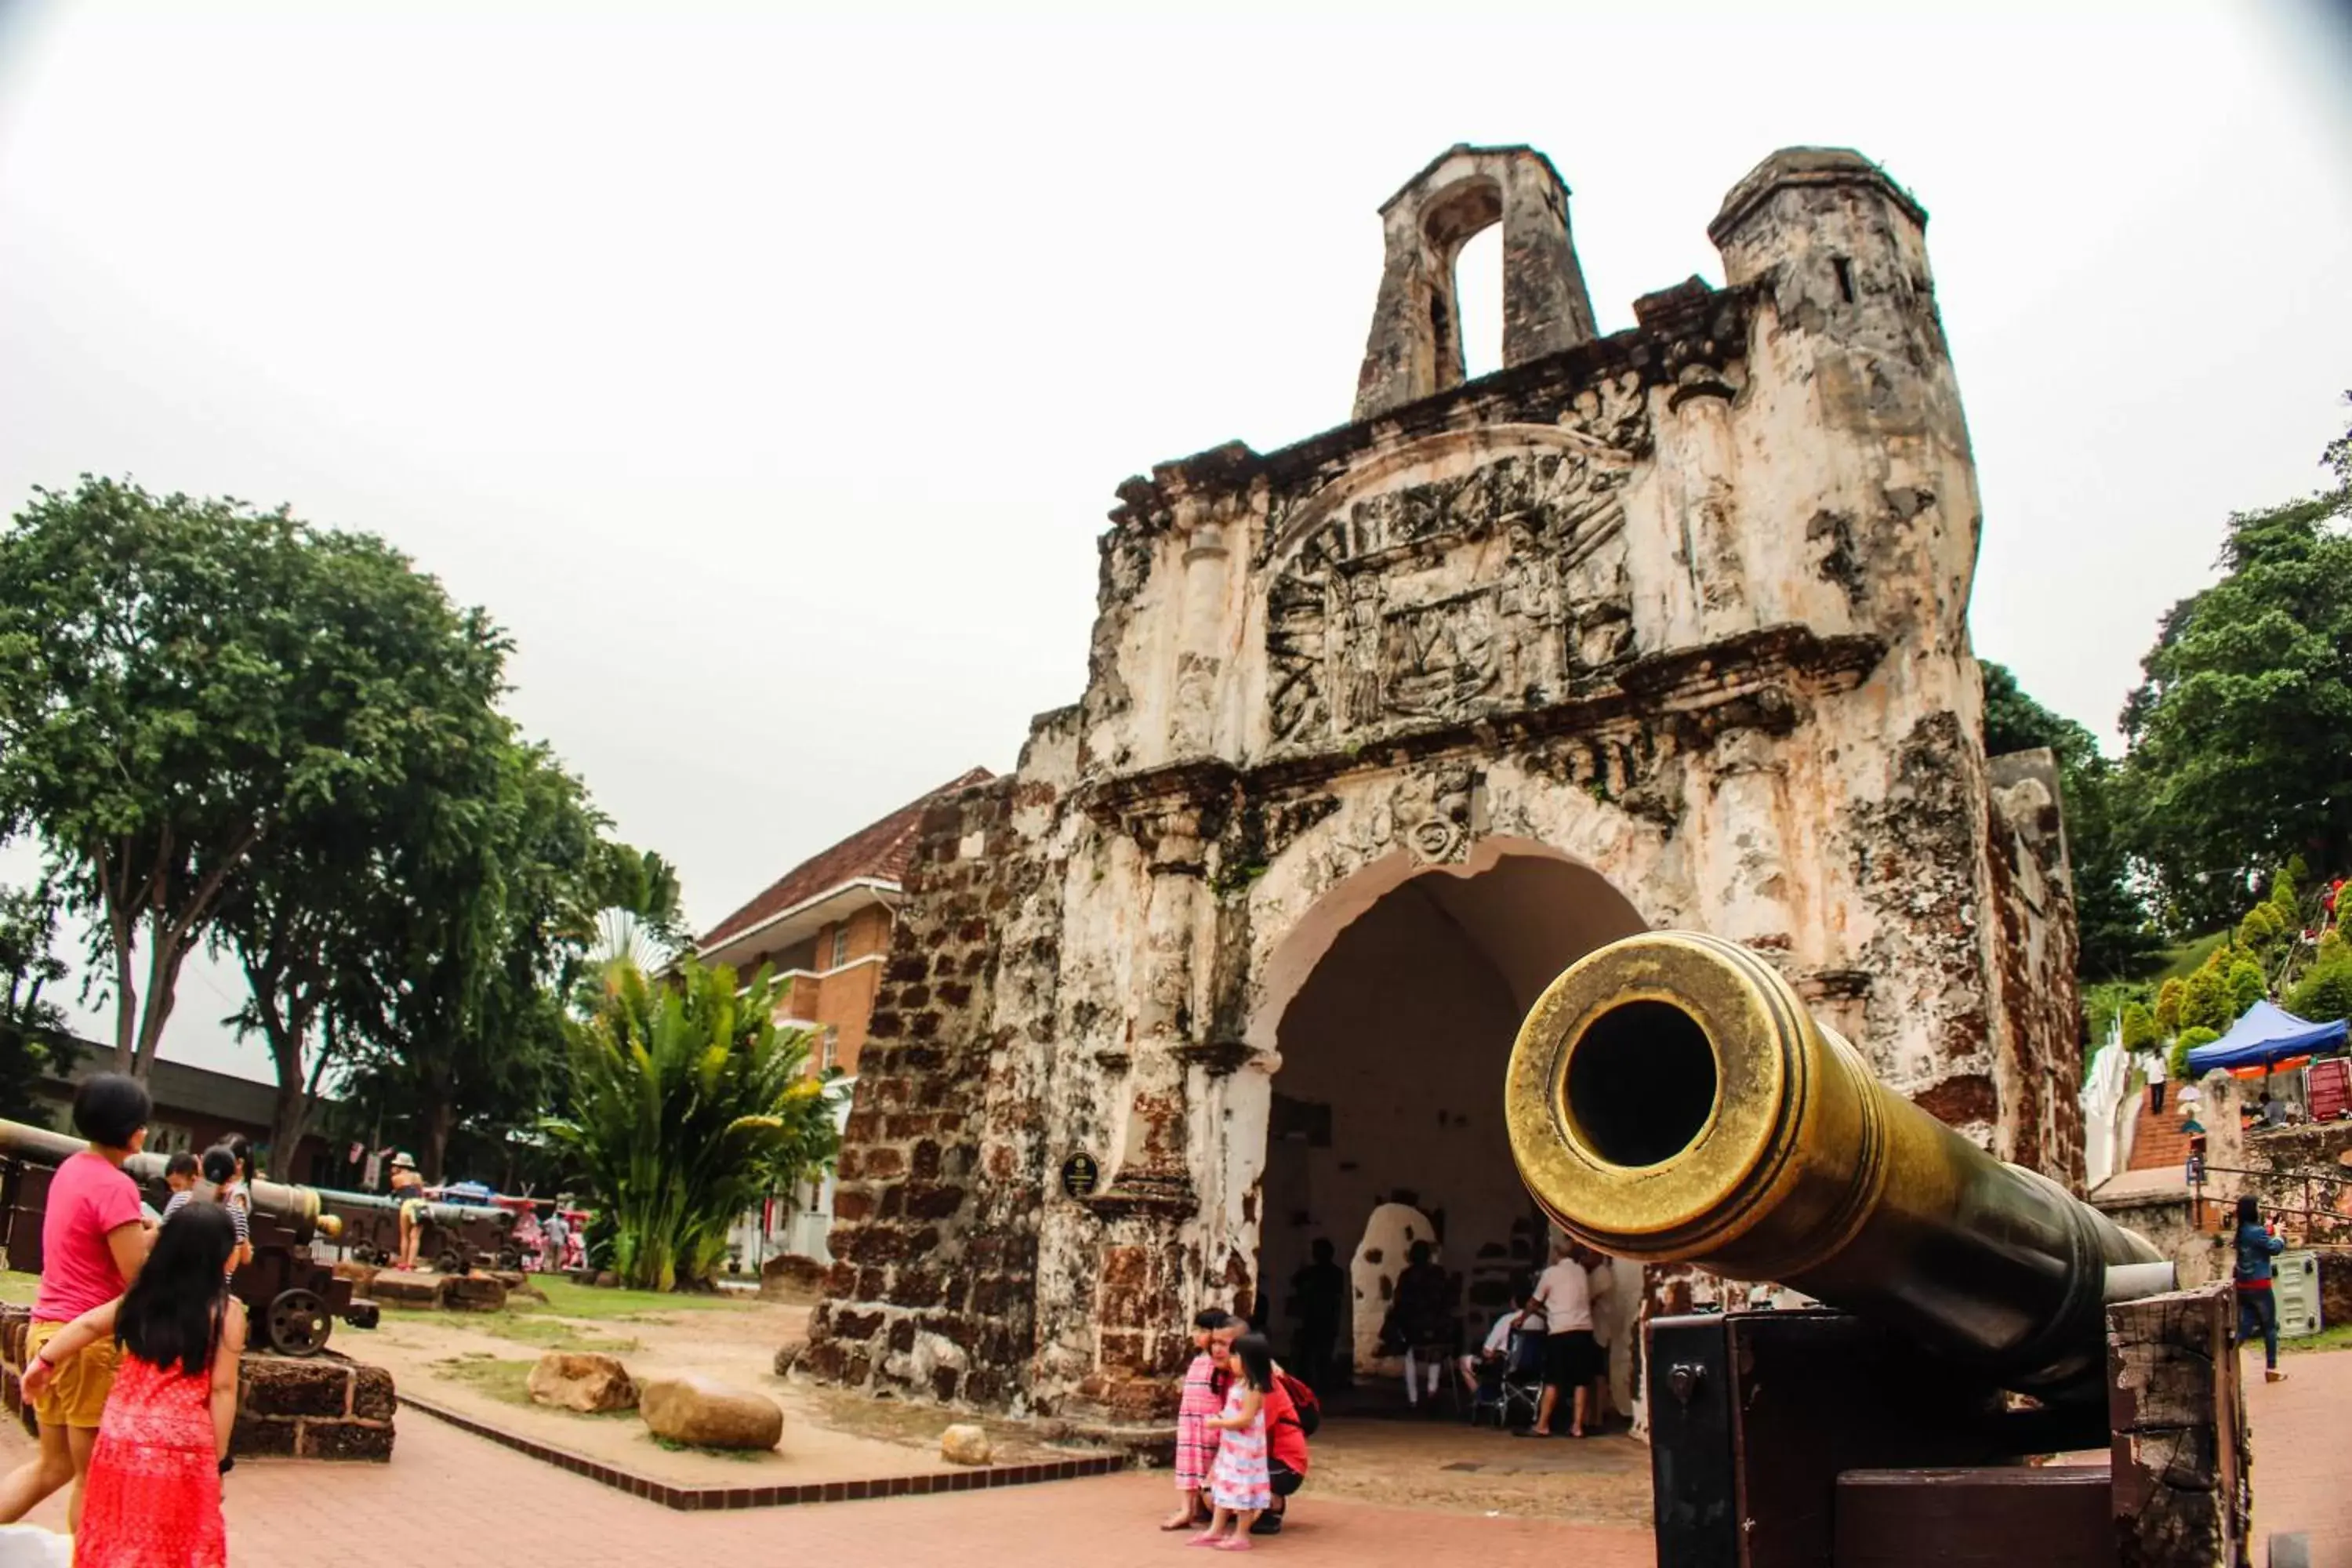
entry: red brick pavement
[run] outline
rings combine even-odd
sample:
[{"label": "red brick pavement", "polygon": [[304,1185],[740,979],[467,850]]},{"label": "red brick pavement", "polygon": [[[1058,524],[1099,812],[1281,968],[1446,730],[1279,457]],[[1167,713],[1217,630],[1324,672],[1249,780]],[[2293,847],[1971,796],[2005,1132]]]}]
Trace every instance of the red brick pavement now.
[{"label": "red brick pavement", "polygon": [[[234,1562],[259,1568],[373,1568],[402,1560],[443,1568],[619,1568],[751,1557],[911,1568],[1115,1568],[1193,1561],[1200,1555],[1151,1528],[1169,1501],[1164,1476],[1133,1475],[943,1497],[715,1514],[683,1514],[626,1497],[408,1411],[403,1413],[397,1457],[389,1467],[247,1462],[229,1478],[227,1509]],[[2249,1358],[2248,1401],[2255,1435],[2256,1563],[2270,1531],[2309,1531],[2315,1568],[2352,1566],[2352,1351],[2289,1355],[2286,1383],[2263,1385],[2258,1358]],[[1297,1502],[1293,1529],[1260,1548],[1292,1564],[1422,1564],[1459,1556],[1491,1567],[1652,1568],[1647,1531],[1397,1510],[1314,1498],[1311,1487]],[[30,1447],[12,1425],[0,1436],[0,1465],[14,1465]],[[62,1528],[61,1497],[36,1510],[31,1521]]]},{"label": "red brick pavement", "polygon": [[[1153,1529],[1171,1500],[1165,1475],[1127,1475],[949,1496],[709,1514],[676,1512],[562,1472],[413,1412],[402,1412],[395,1459],[387,1467],[260,1462],[242,1463],[227,1479],[226,1508],[233,1563],[256,1568],[381,1568],[388,1562],[455,1568],[646,1568],[647,1564],[811,1561],[894,1568],[1117,1568],[1215,1559]],[[1647,1531],[1404,1510],[1313,1498],[1311,1486],[1293,1504],[1296,1522],[1280,1537],[1259,1542],[1270,1561],[1303,1564],[1425,1564],[1460,1555],[1486,1568],[1651,1568],[1654,1557]],[[0,1438],[0,1464],[14,1465],[30,1447],[14,1426]],[[61,1497],[36,1510],[31,1522],[63,1528]]]},{"label": "red brick pavement", "polygon": [[2280,1368],[2288,1377],[2275,1385],[2263,1383],[2260,1353],[2245,1353],[2242,1358],[2253,1447],[2254,1562],[2261,1564],[2270,1533],[2303,1531],[2311,1536],[2313,1568],[2352,1568],[2352,1350],[2283,1355]]}]

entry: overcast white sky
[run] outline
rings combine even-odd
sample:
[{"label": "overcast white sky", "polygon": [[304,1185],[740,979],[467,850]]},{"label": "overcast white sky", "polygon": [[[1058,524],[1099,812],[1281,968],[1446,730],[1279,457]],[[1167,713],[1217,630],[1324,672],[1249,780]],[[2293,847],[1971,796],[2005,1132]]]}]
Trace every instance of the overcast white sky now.
[{"label": "overcast white sky", "polygon": [[[1122,477],[1234,437],[1269,449],[1345,420],[1381,264],[1378,203],[1453,142],[1531,142],[1559,165],[1603,331],[1628,326],[1635,296],[1720,267],[1703,230],[1727,187],[1779,145],[1856,146],[1920,195],[1988,506],[1974,610],[1977,644],[2053,706],[2107,731],[2163,608],[2207,581],[2226,512],[2310,490],[2352,374],[2352,53],[2315,11],[2240,5],[1697,6],[1099,5],[943,25],[909,11],[683,4],[0,2],[0,505],[97,470],[166,489],[231,494],[390,538],[519,637],[512,710],[583,773],[622,834],[677,861],[695,921],[706,927],[796,859],[969,765],[1011,766],[1029,717],[1081,691],[1102,517]],[[237,986],[215,971],[187,981],[166,1053],[266,1078],[265,1056],[218,1031]],[[1495,363],[1497,254],[1492,233],[1465,258],[1475,370]]]}]

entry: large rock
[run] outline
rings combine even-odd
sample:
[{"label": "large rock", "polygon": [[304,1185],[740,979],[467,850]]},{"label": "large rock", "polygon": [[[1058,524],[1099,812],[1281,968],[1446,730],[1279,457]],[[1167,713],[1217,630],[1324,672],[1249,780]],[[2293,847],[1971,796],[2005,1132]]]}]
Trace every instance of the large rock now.
[{"label": "large rock", "polygon": [[992,1452],[990,1439],[984,1428],[975,1424],[956,1424],[949,1426],[941,1434],[940,1453],[943,1459],[958,1465],[979,1466],[989,1464]]},{"label": "large rock", "polygon": [[446,1281],[440,1277],[415,1271],[385,1268],[377,1271],[369,1285],[368,1295],[380,1303],[410,1306],[437,1307],[442,1304]]},{"label": "large rock", "polygon": [[807,1257],[794,1254],[780,1254],[769,1259],[761,1266],[760,1293],[763,1299],[812,1302],[820,1296],[826,1272],[824,1266]]},{"label": "large rock", "polygon": [[534,1403],[585,1413],[598,1413],[630,1409],[638,1405],[638,1389],[622,1363],[611,1355],[591,1353],[550,1352],[542,1356],[529,1376],[528,1390]]},{"label": "large rock", "polygon": [[504,1308],[507,1293],[505,1287],[489,1275],[481,1272],[444,1277],[445,1304],[452,1310],[494,1311]]},{"label": "large rock", "polygon": [[696,1374],[647,1382],[640,1392],[639,1407],[649,1429],[657,1436],[686,1445],[738,1449],[770,1449],[779,1442],[783,1428],[781,1407],[762,1394],[735,1387]]}]

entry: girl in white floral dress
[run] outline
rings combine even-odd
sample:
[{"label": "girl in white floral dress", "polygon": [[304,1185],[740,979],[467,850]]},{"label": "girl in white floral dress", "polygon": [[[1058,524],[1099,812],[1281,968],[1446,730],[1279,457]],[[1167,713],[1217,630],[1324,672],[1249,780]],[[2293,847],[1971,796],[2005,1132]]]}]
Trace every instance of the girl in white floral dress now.
[{"label": "girl in white floral dress", "polygon": [[1213,1511],[1208,1529],[1192,1538],[1192,1544],[1233,1552],[1254,1548],[1248,1531],[1260,1512],[1272,1505],[1265,1425],[1265,1396],[1273,1386],[1274,1357],[1265,1337],[1251,1332],[1234,1341],[1228,1364],[1234,1379],[1222,1416],[1206,1423],[1220,1435],[1209,1488]]}]

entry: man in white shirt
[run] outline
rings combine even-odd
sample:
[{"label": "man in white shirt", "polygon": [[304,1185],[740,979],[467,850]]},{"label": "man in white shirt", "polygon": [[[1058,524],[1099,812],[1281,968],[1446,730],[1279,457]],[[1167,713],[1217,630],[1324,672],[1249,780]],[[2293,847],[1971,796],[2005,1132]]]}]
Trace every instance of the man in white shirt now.
[{"label": "man in white shirt", "polygon": [[2160,1116],[2164,1110],[2168,1066],[2164,1050],[2158,1049],[2150,1055],[2145,1070],[2149,1091],[2151,1113]]},{"label": "man in white shirt", "polygon": [[1535,1424],[1523,1436],[1544,1438],[1553,1436],[1552,1422],[1562,1389],[1570,1391],[1571,1436],[1583,1437],[1591,1394],[1590,1384],[1602,1364],[1593,1331],[1589,1278],[1581,1256],[1583,1248],[1562,1238],[1552,1245],[1551,1264],[1539,1278],[1532,1301],[1545,1315],[1547,1329],[1544,1388]]},{"label": "man in white shirt", "polygon": [[1482,1370],[1508,1363],[1512,1335],[1522,1331],[1542,1332],[1544,1321],[1542,1315],[1532,1307],[1530,1298],[1523,1287],[1514,1285],[1511,1309],[1497,1315],[1477,1353],[1461,1355],[1458,1363],[1463,1389],[1477,1389]]}]

